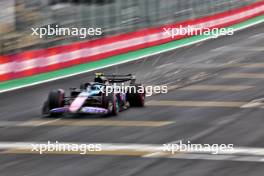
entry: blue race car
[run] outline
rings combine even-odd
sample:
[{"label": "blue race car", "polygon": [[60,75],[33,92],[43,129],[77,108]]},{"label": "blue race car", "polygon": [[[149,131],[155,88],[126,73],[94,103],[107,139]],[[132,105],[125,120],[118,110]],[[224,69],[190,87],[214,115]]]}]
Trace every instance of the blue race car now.
[{"label": "blue race car", "polygon": [[[48,96],[48,97],[43,106],[42,111],[43,115],[48,115],[53,116],[62,115],[66,113],[77,114],[101,114],[109,116],[114,115],[112,116],[118,115],[118,113],[131,107],[143,107],[145,100],[145,87],[141,84],[137,84],[135,76],[131,75],[105,75],[101,73],[97,73],[95,77],[93,82],[89,82],[81,84],[79,88],[71,88],[70,96],[65,96],[65,91],[61,89],[51,91]],[[125,87],[131,87],[135,89],[132,92],[127,89],[116,91],[116,86]]]}]

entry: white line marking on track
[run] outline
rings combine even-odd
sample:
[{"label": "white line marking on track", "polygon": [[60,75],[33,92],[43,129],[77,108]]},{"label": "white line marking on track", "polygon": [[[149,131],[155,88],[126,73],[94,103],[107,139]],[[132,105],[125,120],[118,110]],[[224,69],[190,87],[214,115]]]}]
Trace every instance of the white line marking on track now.
[{"label": "white line marking on track", "polygon": [[174,121],[138,121],[118,120],[81,120],[77,121],[73,120],[66,120],[59,118],[61,119],[52,120],[48,121],[42,120],[20,121],[0,121],[0,127],[30,127],[49,126],[53,127],[57,126],[80,127],[90,126],[99,127],[97,126],[106,127],[161,127],[174,124],[176,122]]},{"label": "white line marking on track", "polygon": [[[101,144],[101,151],[90,152],[86,154],[101,155],[111,155],[115,156],[121,153],[125,156],[136,156],[146,158],[160,158],[187,159],[210,160],[234,161],[257,162],[264,162],[264,148],[244,147],[236,147],[230,151],[222,151],[220,150],[218,154],[212,154],[212,151],[207,149],[201,150],[191,149],[184,151],[177,151],[173,154],[167,151],[165,151],[163,145],[159,144],[136,144],[114,143],[95,143],[97,144]],[[1,150],[0,154],[39,154],[39,151],[33,151],[32,149],[33,144],[48,144],[42,142],[38,143],[36,142],[0,142],[0,148]],[[43,154],[49,155],[47,154],[70,154],[75,155],[79,153],[68,151],[47,151]],[[61,145],[66,145],[73,144],[82,145],[85,143],[77,143],[72,142],[68,143],[58,143]]]},{"label": "white line marking on track", "polygon": [[259,98],[261,99],[257,99],[253,100],[250,102],[241,106],[241,108],[254,108],[258,107],[259,108],[263,108],[264,106],[264,98]]}]

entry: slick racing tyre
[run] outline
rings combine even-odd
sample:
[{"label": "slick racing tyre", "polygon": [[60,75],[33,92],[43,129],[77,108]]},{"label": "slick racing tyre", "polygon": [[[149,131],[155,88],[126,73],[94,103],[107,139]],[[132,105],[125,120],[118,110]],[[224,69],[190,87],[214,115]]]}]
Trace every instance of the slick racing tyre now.
[{"label": "slick racing tyre", "polygon": [[[50,92],[48,97],[47,104],[47,105],[50,111],[51,110],[57,108],[63,107],[64,106],[64,102],[65,96],[64,91],[61,89],[57,90],[55,90]],[[56,115],[59,115],[63,113],[61,113],[56,113]],[[55,113],[51,113],[53,114],[49,114],[51,115],[55,115]]]},{"label": "slick racing tyre", "polygon": [[107,109],[108,111],[107,117],[108,116],[115,116],[119,114],[120,108],[118,98],[114,94],[106,96],[104,93],[103,97],[102,102],[103,100],[102,104],[103,102],[103,108]]},{"label": "slick racing tyre", "polygon": [[133,86],[135,87],[135,91],[133,92],[128,92],[127,94],[127,98],[129,103],[131,107],[144,107],[145,103],[145,89],[143,85],[141,84],[133,84],[129,86]]}]

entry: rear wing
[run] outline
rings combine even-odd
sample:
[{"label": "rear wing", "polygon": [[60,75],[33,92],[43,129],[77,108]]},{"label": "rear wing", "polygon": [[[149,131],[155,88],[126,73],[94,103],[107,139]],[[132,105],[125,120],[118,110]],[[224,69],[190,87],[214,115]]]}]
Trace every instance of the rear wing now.
[{"label": "rear wing", "polygon": [[98,78],[104,78],[110,82],[111,83],[122,83],[126,82],[131,81],[131,83],[135,83],[136,79],[136,77],[135,76],[131,74],[123,75],[118,75],[114,74],[110,75],[105,75],[101,73],[97,73],[96,76]]}]

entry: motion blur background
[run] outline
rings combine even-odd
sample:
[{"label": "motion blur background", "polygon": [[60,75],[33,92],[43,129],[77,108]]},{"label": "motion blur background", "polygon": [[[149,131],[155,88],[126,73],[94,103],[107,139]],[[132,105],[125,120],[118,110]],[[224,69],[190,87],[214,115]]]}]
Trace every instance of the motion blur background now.
[{"label": "motion blur background", "polygon": [[[264,32],[264,0],[260,0],[257,4],[237,10],[233,13],[228,13],[229,9],[235,9],[255,2],[258,0],[81,0],[62,1],[56,0],[0,0],[0,167],[0,176],[112,176],[174,176],[263,176],[264,148],[264,92]],[[51,90],[64,89],[69,96],[70,87],[77,87],[81,84],[94,79],[94,72],[101,72],[107,74],[126,74],[131,73],[137,77],[137,81],[149,86],[168,85],[170,90],[167,94],[159,94],[147,98],[145,108],[132,108],[108,119],[86,115],[67,115],[56,118],[43,118],[40,111]],[[226,11],[224,15],[217,18],[211,17],[201,20],[198,24],[226,27],[232,25],[235,30],[242,29],[231,36],[225,36],[206,41],[210,36],[200,36],[176,41],[169,36],[162,38],[159,30],[144,32],[130,36],[126,35],[114,37],[113,42],[110,36],[146,28],[197,18]],[[97,38],[82,39],[72,36],[47,36],[41,39],[37,36],[32,36],[32,27],[46,27],[50,25],[57,25],[61,27],[102,28],[103,34],[98,42],[87,42],[82,46],[68,46],[29,52],[22,51],[56,46],[84,40],[93,40]],[[45,155],[33,154],[28,145],[48,143],[46,141],[75,144],[84,144],[99,143],[107,147],[100,153],[92,153],[88,156],[69,152],[48,153]],[[220,155],[213,155],[211,151],[183,153],[177,152],[173,155],[156,150],[157,145],[176,143],[181,140],[189,141],[193,144],[219,144],[234,144],[235,152],[225,152]],[[1,54],[19,53],[5,57]]]},{"label": "motion blur background", "polygon": [[[134,31],[141,28],[157,26],[161,25],[204,16],[246,5],[258,0],[187,0],[111,0],[1,0],[0,5],[1,9],[0,14],[0,54],[6,54],[15,53],[26,50],[44,48],[73,42],[83,40],[75,36],[51,36],[40,39],[38,36],[32,36],[32,27],[45,27],[48,25],[58,25],[61,27],[79,27],[94,28],[98,27],[103,29],[103,33],[102,37],[110,35]],[[84,40],[90,40],[94,38],[87,38]]]}]

